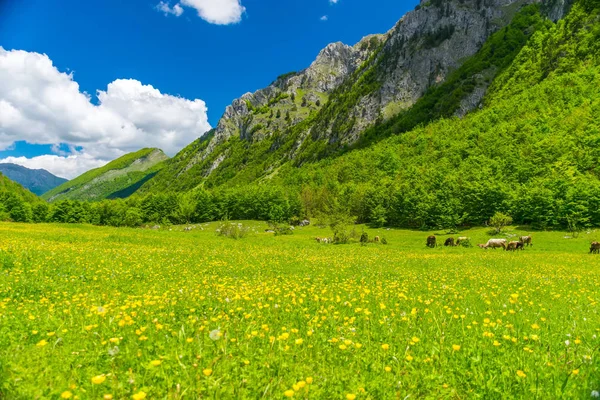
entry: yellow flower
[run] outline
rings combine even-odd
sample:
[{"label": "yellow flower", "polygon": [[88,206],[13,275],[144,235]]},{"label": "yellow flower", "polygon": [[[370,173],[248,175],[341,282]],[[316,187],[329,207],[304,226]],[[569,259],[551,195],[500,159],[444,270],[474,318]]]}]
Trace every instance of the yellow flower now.
[{"label": "yellow flower", "polygon": [[356,399],[356,395],[354,394],[350,394],[350,393],[346,395],[346,399],[348,400],[352,400]]},{"label": "yellow flower", "polygon": [[213,371],[214,370],[206,368],[208,369],[203,369],[203,374],[208,377],[209,376],[212,374]]},{"label": "yellow flower", "polygon": [[459,351],[461,347],[462,346],[458,345],[454,344],[455,345],[452,345],[453,350],[455,351]]},{"label": "yellow flower", "polygon": [[193,342],[194,339],[192,338],[188,338],[187,337],[186,342],[190,343]]},{"label": "yellow flower", "polygon": [[284,395],[287,397],[293,397],[295,393],[294,390],[291,389],[284,391]]},{"label": "yellow flower", "polygon": [[382,344],[381,347],[383,350],[388,350],[389,348],[389,344]]},{"label": "yellow flower", "polygon": [[340,346],[339,344],[339,348],[340,350],[344,350],[348,347],[346,345],[342,344]]},{"label": "yellow flower", "polygon": [[141,400],[145,399],[147,395],[144,391],[141,391],[137,393],[133,395],[132,394],[132,399],[135,400]]},{"label": "yellow flower", "polygon": [[297,345],[301,345],[303,343],[303,339],[299,338],[300,339],[296,339],[295,342]]},{"label": "yellow flower", "polygon": [[391,372],[392,368],[388,366],[387,366],[383,369],[387,372]]},{"label": "yellow flower", "polygon": [[497,347],[502,345],[501,344],[501,343],[495,340],[493,343],[493,345]]},{"label": "yellow flower", "polygon": [[417,343],[421,340],[420,339],[416,337],[412,337],[412,342]]},{"label": "yellow flower", "polygon": [[574,375],[578,375],[579,373],[579,369],[576,369],[572,371],[573,376]]},{"label": "yellow flower", "polygon": [[150,365],[154,367],[157,366],[158,366],[163,362],[160,360],[154,360],[150,362]]},{"label": "yellow flower", "polygon": [[48,342],[46,340],[42,340],[40,341],[36,344],[37,345],[35,346],[42,347],[48,344]]},{"label": "yellow flower", "polygon": [[313,378],[311,377],[307,377],[306,379],[306,383],[308,384],[312,384],[313,382]]},{"label": "yellow flower", "polygon": [[531,327],[533,329],[540,329],[540,326],[537,324],[532,324]]},{"label": "yellow flower", "polygon": [[99,375],[91,378],[92,383],[95,384],[101,384],[106,380],[106,376],[104,375]]},{"label": "yellow flower", "polygon": [[61,395],[61,398],[66,399],[68,399],[72,397],[72,392],[68,391],[64,391]]},{"label": "yellow flower", "polygon": [[103,397],[104,400],[111,400],[113,399],[113,395],[111,394],[105,394]]},{"label": "yellow flower", "polygon": [[521,370],[517,370],[517,376],[523,378],[525,378],[527,375]]}]

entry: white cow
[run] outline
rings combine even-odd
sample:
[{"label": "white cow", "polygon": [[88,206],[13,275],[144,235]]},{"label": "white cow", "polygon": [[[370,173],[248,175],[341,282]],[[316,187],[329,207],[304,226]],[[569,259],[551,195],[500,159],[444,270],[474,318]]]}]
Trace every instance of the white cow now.
[{"label": "white cow", "polygon": [[479,247],[484,249],[491,248],[495,249],[501,247],[506,250],[507,244],[507,240],[505,239],[489,239],[487,243],[485,244],[480,244],[478,245]]}]

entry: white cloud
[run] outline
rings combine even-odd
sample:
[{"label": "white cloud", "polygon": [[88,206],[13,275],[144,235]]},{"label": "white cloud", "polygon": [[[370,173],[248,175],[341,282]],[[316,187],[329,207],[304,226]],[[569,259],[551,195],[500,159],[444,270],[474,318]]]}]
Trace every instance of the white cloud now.
[{"label": "white cloud", "polygon": [[323,16],[319,19],[322,21],[326,21],[328,20],[328,16],[326,15]]},{"label": "white cloud", "polygon": [[156,9],[164,13],[165,15],[166,16],[170,14],[174,15],[177,17],[181,16],[183,14],[184,10],[180,5],[179,3],[174,5],[173,7],[170,7],[169,3],[162,1],[156,6]]},{"label": "white cloud", "polygon": [[0,163],[11,163],[21,165],[31,169],[44,169],[60,177],[71,179],[76,177],[91,169],[100,167],[108,163],[108,160],[100,160],[93,157],[88,154],[83,153],[66,156],[50,155],[44,155],[31,158],[21,157],[8,157],[0,160]]},{"label": "white cloud", "polygon": [[205,102],[199,99],[191,100],[162,93],[150,85],[143,85],[140,81],[119,79],[109,84],[106,90],[97,92],[99,105],[92,104],[89,94],[81,91],[72,74],[68,74],[58,71],[48,56],[37,53],[17,50],[7,51],[0,46],[0,140],[0,149],[8,148],[16,141],[25,141],[36,144],[55,144],[66,143],[73,146],[80,146],[84,149],[75,154],[43,156],[29,165],[45,162],[50,172],[72,177],[75,173],[63,172],[71,166],[75,172],[83,170],[91,165],[96,166],[127,153],[145,147],[159,147],[171,156],[210,129]]},{"label": "white cloud", "polygon": [[332,5],[336,4],[340,1],[338,0],[329,0],[329,3]]},{"label": "white cloud", "polygon": [[223,25],[234,24],[240,22],[243,15],[246,9],[241,3],[241,0],[181,0],[181,5],[193,8],[197,11],[199,17],[212,24]]},{"label": "white cloud", "polygon": [[184,10],[182,5],[196,10],[199,17],[208,22],[213,24],[222,25],[234,24],[240,22],[245,11],[245,7],[241,4],[241,0],[183,0],[171,7],[168,2],[160,1],[156,9],[162,12],[166,15],[172,14],[178,17],[183,14]]}]

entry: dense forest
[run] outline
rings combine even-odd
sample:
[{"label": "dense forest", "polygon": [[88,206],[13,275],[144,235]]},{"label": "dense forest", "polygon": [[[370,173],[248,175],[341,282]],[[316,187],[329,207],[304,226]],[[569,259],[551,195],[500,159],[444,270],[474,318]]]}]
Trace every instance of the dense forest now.
[{"label": "dense forest", "polygon": [[[566,18],[554,23],[542,17],[537,6],[528,6],[511,25],[493,35],[477,54],[439,86],[433,88],[412,108],[368,129],[354,148],[327,150],[318,156],[279,166],[266,178],[250,172],[238,176],[236,166],[252,160],[235,158],[236,148],[244,146],[239,139],[233,138],[226,144],[234,155],[228,159],[230,171],[197,184],[177,182],[178,193],[138,193],[126,199],[89,202],[62,200],[49,204],[6,185],[1,186],[0,218],[18,221],[80,222],[119,226],[138,226],[143,224],[192,223],[223,219],[249,219],[286,221],[294,217],[321,218],[326,215],[349,215],[359,222],[375,225],[417,228],[446,228],[485,224],[496,211],[511,215],[515,222],[541,229],[552,228],[600,226],[600,0],[582,0],[574,4]],[[487,68],[494,63],[496,73],[487,90],[482,108],[460,118],[454,115],[458,104],[453,96],[474,89],[471,77]],[[272,143],[266,141],[255,145],[268,150]],[[206,147],[206,141],[198,140],[191,147]],[[337,103],[326,103],[324,111],[338,107]],[[268,163],[268,152],[257,152]],[[316,146],[311,154],[319,155]]]}]

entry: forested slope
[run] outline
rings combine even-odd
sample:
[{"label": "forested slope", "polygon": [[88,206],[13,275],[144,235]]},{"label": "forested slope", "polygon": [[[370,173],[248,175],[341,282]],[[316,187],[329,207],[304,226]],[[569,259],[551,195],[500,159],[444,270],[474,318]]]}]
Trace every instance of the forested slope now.
[{"label": "forested slope", "polygon": [[145,182],[156,174],[163,166],[162,162],[168,158],[160,149],[146,148],[133,153],[126,154],[102,167],[94,169],[45,193],[42,197],[49,201],[55,201],[68,199],[75,200],[100,200],[108,198],[124,198],[131,195]]}]

